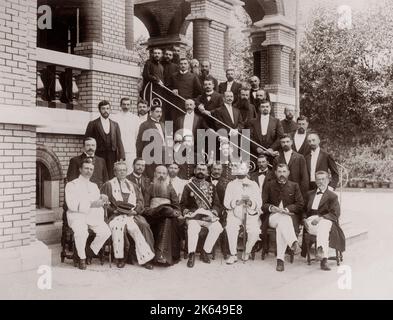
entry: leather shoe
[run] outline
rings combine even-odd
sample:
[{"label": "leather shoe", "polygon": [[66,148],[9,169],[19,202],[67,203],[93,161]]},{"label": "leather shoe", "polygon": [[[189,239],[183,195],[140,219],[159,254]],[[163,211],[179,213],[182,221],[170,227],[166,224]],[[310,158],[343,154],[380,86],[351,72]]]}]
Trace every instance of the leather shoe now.
[{"label": "leather shoe", "polygon": [[189,257],[187,264],[187,267],[191,268],[194,267],[195,261],[195,253],[191,253],[190,252]]},{"label": "leather shoe", "polygon": [[331,269],[328,265],[328,260],[327,258],[323,258],[321,262],[321,269],[325,271],[330,271]]},{"label": "leather shoe", "polygon": [[322,247],[318,247],[317,249],[316,256],[316,261],[321,261],[323,260],[324,252]]},{"label": "leather shoe", "polygon": [[117,262],[117,267],[120,268],[124,268],[125,267],[125,263],[124,259],[118,259]]},{"label": "leather shoe", "polygon": [[93,251],[89,245],[86,249],[86,255],[89,260],[90,258],[90,265],[91,263],[92,258],[98,258],[98,254],[97,256]]},{"label": "leather shoe", "polygon": [[86,259],[81,259],[79,260],[79,264],[78,266],[80,270],[86,270],[87,268],[86,263]]},{"label": "leather shoe", "polygon": [[277,259],[277,264],[276,271],[281,272],[285,271],[284,270],[284,261],[283,261],[279,259]]},{"label": "leather shoe", "polygon": [[145,269],[152,270],[154,268],[152,264],[149,262],[146,263],[142,265]]},{"label": "leather shoe", "polygon": [[299,255],[301,251],[301,249],[298,242],[296,241],[292,244],[291,248],[293,255]]},{"label": "leather shoe", "polygon": [[200,257],[203,262],[208,264],[212,263],[211,262],[208,252],[207,254],[204,250],[201,252],[201,256]]}]

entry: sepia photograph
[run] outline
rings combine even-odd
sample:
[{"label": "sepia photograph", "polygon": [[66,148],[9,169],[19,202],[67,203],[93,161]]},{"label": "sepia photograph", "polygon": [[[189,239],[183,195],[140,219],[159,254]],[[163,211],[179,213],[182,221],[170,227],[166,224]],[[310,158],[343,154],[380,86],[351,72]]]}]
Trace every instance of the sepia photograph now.
[{"label": "sepia photograph", "polygon": [[141,319],[203,316],[250,319],[248,302],[264,300],[393,300],[392,214],[393,184],[393,0],[0,0],[0,300],[113,300],[144,301]]}]

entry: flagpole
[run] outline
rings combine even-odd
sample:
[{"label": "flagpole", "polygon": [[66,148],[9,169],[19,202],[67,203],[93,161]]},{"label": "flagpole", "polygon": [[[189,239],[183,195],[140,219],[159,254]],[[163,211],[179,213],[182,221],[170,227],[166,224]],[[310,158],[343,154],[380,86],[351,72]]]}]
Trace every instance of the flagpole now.
[{"label": "flagpole", "polygon": [[300,115],[300,45],[299,24],[299,0],[296,0],[296,20],[295,41],[295,53],[296,57],[295,74],[296,77],[295,82],[295,99],[296,113]]}]

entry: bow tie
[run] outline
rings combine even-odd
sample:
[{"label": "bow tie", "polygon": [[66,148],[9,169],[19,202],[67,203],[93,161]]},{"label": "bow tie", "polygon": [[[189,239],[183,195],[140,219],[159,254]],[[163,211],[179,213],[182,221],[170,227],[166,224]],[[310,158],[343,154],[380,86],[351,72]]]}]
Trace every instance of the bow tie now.
[{"label": "bow tie", "polygon": [[317,195],[323,195],[325,193],[319,190],[317,193]]},{"label": "bow tie", "polygon": [[218,181],[219,179],[220,178],[211,177],[211,181]]},{"label": "bow tie", "polygon": [[267,171],[262,171],[264,172],[259,171],[258,176],[265,175],[266,177]]}]

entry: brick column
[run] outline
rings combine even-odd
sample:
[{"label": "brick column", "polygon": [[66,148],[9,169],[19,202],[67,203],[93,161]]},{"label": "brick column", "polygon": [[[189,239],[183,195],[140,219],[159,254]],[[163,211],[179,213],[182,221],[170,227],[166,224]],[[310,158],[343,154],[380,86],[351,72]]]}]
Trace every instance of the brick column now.
[{"label": "brick column", "polygon": [[185,19],[194,23],[193,43],[194,57],[200,61],[205,60],[209,60],[212,65],[212,74],[220,80],[225,80],[225,70],[229,62],[229,38],[228,29],[231,25],[232,10],[235,5],[241,5],[242,2],[235,0],[185,0],[191,3],[191,14]]},{"label": "brick column", "polygon": [[293,77],[293,53],[295,46],[295,30],[293,25],[282,16],[278,15],[276,16],[267,16],[261,21],[254,24],[251,34],[251,38],[253,42],[254,57],[258,60],[256,66],[259,63],[261,82],[266,90],[270,93],[272,99],[275,116],[282,118],[284,117],[284,108],[288,105],[295,105],[295,91]]},{"label": "brick column", "polygon": [[134,32],[133,28],[134,18],[134,1],[132,0],[124,0],[125,2],[125,43],[126,47],[128,50],[132,50],[134,45]]}]

